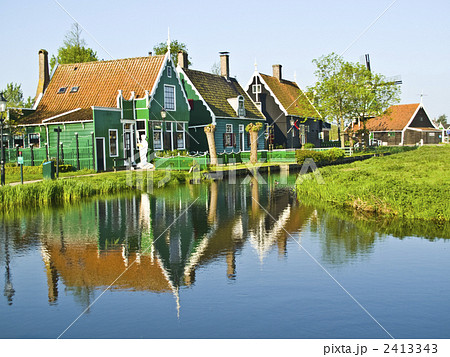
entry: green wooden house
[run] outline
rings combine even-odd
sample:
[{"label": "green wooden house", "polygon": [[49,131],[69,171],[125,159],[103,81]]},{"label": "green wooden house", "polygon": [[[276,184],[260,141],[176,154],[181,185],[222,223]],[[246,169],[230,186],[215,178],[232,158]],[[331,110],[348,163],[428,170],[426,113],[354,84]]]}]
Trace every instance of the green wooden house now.
[{"label": "green wooden house", "polygon": [[36,156],[56,157],[57,128],[61,128],[60,137],[65,161],[74,160],[76,155],[81,155],[81,168],[93,168],[99,171],[108,170],[116,166],[127,166],[139,161],[137,145],[145,137],[148,143],[149,151],[176,150],[186,150],[188,145],[188,124],[190,107],[178,74],[168,52],[165,56],[151,56],[105,61],[58,65],[50,79],[48,72],[48,54],[43,49],[39,53],[39,81],[34,112],[21,118],[19,124],[23,133],[18,136],[11,135],[6,138],[8,147],[12,149],[18,145],[24,152],[32,145]]},{"label": "green wooden house", "polygon": [[[217,75],[190,69],[188,67],[188,60],[186,52],[179,52],[178,57],[178,63],[177,70],[179,74],[191,106],[189,129],[191,138],[190,143],[190,151],[199,152],[205,152],[209,150],[204,127],[211,124],[215,125],[216,129],[214,134],[217,153],[250,151],[250,139],[245,127],[250,123],[260,122],[265,123],[265,118],[235,78],[229,77],[229,56],[227,52],[221,53],[221,75]],[[262,130],[258,140],[258,149],[264,149],[264,134]]]}]

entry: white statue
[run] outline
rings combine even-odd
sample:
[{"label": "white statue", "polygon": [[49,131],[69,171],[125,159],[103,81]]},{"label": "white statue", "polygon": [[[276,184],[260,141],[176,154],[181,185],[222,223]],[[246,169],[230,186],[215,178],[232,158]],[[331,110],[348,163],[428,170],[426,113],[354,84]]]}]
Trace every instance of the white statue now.
[{"label": "white statue", "polygon": [[152,164],[147,162],[148,144],[147,140],[145,135],[141,135],[141,139],[137,146],[139,147],[140,164],[136,165],[140,168],[144,169],[148,169],[153,168]]}]

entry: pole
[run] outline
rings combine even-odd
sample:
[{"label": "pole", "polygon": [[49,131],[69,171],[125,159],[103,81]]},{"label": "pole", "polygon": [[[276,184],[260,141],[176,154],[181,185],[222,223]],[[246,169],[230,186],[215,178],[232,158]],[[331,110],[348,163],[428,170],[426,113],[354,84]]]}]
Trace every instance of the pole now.
[{"label": "pole", "polygon": [[34,155],[33,148],[33,144],[28,145],[30,146],[30,154],[31,162],[31,166],[34,166]]},{"label": "pole", "polygon": [[23,186],[23,164],[20,164],[21,176],[21,183]]},{"label": "pole", "polygon": [[46,162],[50,161],[49,160],[49,150],[48,143],[45,143],[46,155]]},{"label": "pole", "polygon": [[0,179],[2,187],[4,184],[5,186],[5,170],[4,155],[4,151],[3,132],[3,120],[4,119],[0,118],[0,126],[1,130],[0,135],[1,153],[0,152],[1,160],[1,179]]},{"label": "pole", "polygon": [[77,166],[77,170],[80,170],[80,163],[79,148],[79,144],[78,133],[75,133],[76,145],[76,158]]},{"label": "pole", "polygon": [[97,169],[96,168],[95,161],[95,143],[94,132],[91,132],[92,144],[92,152],[93,166],[93,170]]},{"label": "pole", "polygon": [[57,132],[57,156],[56,173],[56,177],[59,178],[59,153],[60,147],[60,132],[61,130],[59,126],[58,127],[56,130]]}]

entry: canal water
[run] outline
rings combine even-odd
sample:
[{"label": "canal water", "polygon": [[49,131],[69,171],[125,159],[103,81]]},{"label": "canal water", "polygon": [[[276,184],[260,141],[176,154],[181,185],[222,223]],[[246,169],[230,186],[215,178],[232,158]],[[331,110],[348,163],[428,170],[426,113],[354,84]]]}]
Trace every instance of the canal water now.
[{"label": "canal water", "polygon": [[0,338],[165,338],[390,338],[450,338],[450,251],[448,227],[427,225],[416,222],[384,221],[353,216],[347,213],[325,210],[300,202],[294,191],[294,174],[287,179],[269,174],[262,183],[252,179],[165,188],[153,192],[94,199],[58,208],[23,212],[0,216],[0,265],[3,293],[0,300]]}]

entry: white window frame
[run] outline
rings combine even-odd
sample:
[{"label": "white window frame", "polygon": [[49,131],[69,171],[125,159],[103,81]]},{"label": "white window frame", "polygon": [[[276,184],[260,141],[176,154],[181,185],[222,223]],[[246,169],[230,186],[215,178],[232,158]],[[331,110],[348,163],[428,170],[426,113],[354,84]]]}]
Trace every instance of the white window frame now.
[{"label": "white window frame", "polygon": [[[108,141],[109,157],[119,157],[119,148],[118,133],[118,129],[109,129],[108,134]],[[115,132],[116,136],[115,140],[116,148],[116,154],[114,155],[111,154],[111,132]]]},{"label": "white window frame", "polygon": [[[165,84],[164,87],[164,109],[167,111],[176,111],[176,92],[175,87],[176,86],[172,85]],[[166,101],[166,88],[172,88],[173,90],[173,108],[168,108]]]},{"label": "white window frame", "polygon": [[[185,128],[184,123],[180,123],[176,122],[175,125],[175,136],[177,148],[177,150],[185,150],[186,148],[186,139]],[[183,145],[182,147],[178,147],[178,141],[177,137],[178,133],[182,133],[183,139]],[[181,130],[179,130],[178,125],[180,125],[182,126]]]},{"label": "white window frame", "polygon": [[[245,117],[246,113],[245,108],[245,98],[241,95],[237,97],[238,101],[237,113],[239,117]],[[242,102],[242,106],[241,108],[241,104]]]},{"label": "white window frame", "polygon": [[[152,137],[153,149],[158,151],[162,151],[164,147],[163,132],[163,122],[157,122],[160,123],[160,129],[156,129],[155,126],[156,126],[155,123],[152,123]],[[155,134],[157,131],[160,135],[160,139],[161,147],[159,148],[155,148]]]},{"label": "white window frame", "polygon": [[40,149],[41,146],[40,133],[28,133],[28,147],[30,147],[30,135],[37,135],[39,139],[39,143],[38,144]]},{"label": "white window frame", "polygon": [[[185,131],[184,127],[184,123],[177,122],[175,123],[176,125],[176,132],[183,132]],[[181,130],[178,129],[178,125],[181,125]]]},{"label": "white window frame", "polygon": [[252,93],[254,94],[258,94],[262,92],[261,84],[253,84],[252,87]]},{"label": "white window frame", "polygon": [[167,76],[168,78],[172,78],[172,68],[169,64],[167,67]]},{"label": "white window frame", "polygon": [[[136,124],[135,126],[136,128],[137,138],[140,142],[142,133],[143,131],[146,138],[148,137],[146,121],[145,119],[138,119],[140,120],[136,120]],[[137,124],[139,123],[143,123],[144,125],[144,129],[138,129]]]},{"label": "white window frame", "polygon": [[2,143],[1,141],[0,145],[3,144],[6,149],[9,149],[9,145],[10,146],[8,134],[3,133],[5,134],[3,134]]},{"label": "white window frame", "polygon": [[231,133],[232,135],[233,131],[233,124],[226,124],[226,133],[229,134]]},{"label": "white window frame", "polygon": [[245,129],[244,128],[244,124],[239,124],[239,133],[244,133]]}]

